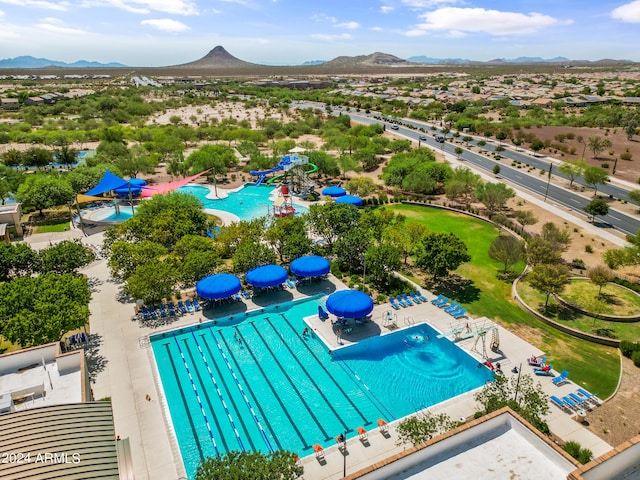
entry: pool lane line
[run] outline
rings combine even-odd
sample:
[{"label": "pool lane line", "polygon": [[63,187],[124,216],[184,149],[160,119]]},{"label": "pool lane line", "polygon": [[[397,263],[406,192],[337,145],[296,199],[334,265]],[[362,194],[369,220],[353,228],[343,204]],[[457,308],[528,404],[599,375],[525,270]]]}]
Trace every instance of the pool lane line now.
[{"label": "pool lane line", "polygon": [[287,324],[301,340],[305,347],[310,353],[326,374],[333,382],[347,400],[352,406],[355,411],[359,414],[366,426],[367,425],[374,423],[366,418],[366,417],[355,404],[347,393],[331,374],[326,367],[321,361],[310,347],[304,340],[295,328],[294,326],[289,323],[283,315],[282,315],[285,320]]},{"label": "pool lane line", "polygon": [[236,326],[236,331],[238,331],[239,338],[243,340],[244,347],[253,359],[254,363],[258,368],[262,376],[266,382],[274,397],[281,406],[282,410],[289,420],[293,428],[296,432],[305,449],[311,449],[311,444],[305,439],[297,425],[290,416],[278,393],[269,381],[267,376],[252,350],[251,350],[242,334]]},{"label": "pool lane line", "polygon": [[230,387],[231,383],[226,380],[220,365],[219,358],[217,362],[213,351],[210,346],[204,334],[200,331],[199,335],[204,343],[204,347],[210,360],[214,376],[218,381],[225,396],[225,398],[229,398],[229,410],[238,422],[240,437],[245,439],[243,443],[248,441],[249,445],[245,447],[245,450],[257,451],[251,435],[244,419],[240,412],[239,405],[232,393]]},{"label": "pool lane line", "polygon": [[[236,366],[237,372],[249,393],[249,395],[256,403],[256,407],[263,419],[265,425],[271,434],[271,439],[275,441],[276,445],[275,450],[282,450],[283,448],[281,442],[275,434],[275,430],[271,424],[260,403],[257,396],[251,386],[251,381],[248,380],[241,366],[229,345],[229,342],[224,337],[220,328],[218,331],[220,339],[232,361]],[[213,340],[217,341],[213,327],[209,326]]]},{"label": "pool lane line", "polygon": [[224,398],[216,380],[206,358],[194,333],[193,330],[191,332],[197,348],[201,355],[206,368],[209,374],[226,414],[229,421],[231,425],[239,445],[242,451],[246,451],[238,430]]},{"label": "pool lane line", "polygon": [[212,442],[217,455],[221,454],[220,453],[216,442],[210,425],[208,420],[195,384],[192,377],[191,373],[181,348],[177,339],[174,334],[174,339],[179,352],[188,375],[190,382],[199,405],[201,413],[203,417],[210,436]]},{"label": "pool lane line", "polygon": [[[173,371],[177,386],[184,405],[188,420],[191,427],[192,433],[199,453],[200,459],[205,457],[203,452],[202,447],[199,436],[190,413],[189,408],[181,382],[179,381],[179,377],[176,366],[169,347],[170,342],[161,344],[165,347],[170,364]],[[176,426],[174,422],[174,430],[177,430]],[[165,394],[166,397],[166,391]],[[172,421],[173,424],[173,418]]]},{"label": "pool lane line", "polygon": [[[216,341],[214,336],[214,341],[235,383],[252,415],[253,419],[266,442],[271,454],[274,450],[260,421],[257,416],[253,407],[237,377],[234,370],[221,347],[220,343]],[[202,333],[203,340],[208,350],[209,346],[206,337]],[[251,446],[255,451],[255,444]],[[239,413],[240,421],[243,421]],[[249,434],[249,440],[251,443],[251,438]],[[221,374],[221,380],[224,381]],[[226,390],[230,390],[228,386]],[[237,412],[239,410],[236,406]],[[210,352],[211,357],[213,357]]]},{"label": "pool lane line", "polygon": [[395,417],[382,401],[372,392],[366,384],[349,366],[344,359],[341,358],[339,354],[334,351],[333,355],[339,362],[346,369],[354,376],[357,381],[361,383],[367,392],[373,397],[375,401],[379,403],[381,407],[385,410],[391,419],[395,419]]},{"label": "pool lane line", "polygon": [[[325,394],[322,388],[318,385],[313,377],[303,365],[299,358],[294,353],[284,338],[282,337],[269,318],[265,320],[282,341],[282,342],[300,368],[306,375],[314,386],[319,394],[341,424],[343,428],[342,431],[349,430],[348,424],[344,421]],[[363,420],[367,420],[361,415],[360,415]],[[352,402],[350,403],[354,406]]]},{"label": "pool lane line", "polygon": [[325,437],[324,441],[326,442],[333,438],[326,431],[324,427],[314,413],[312,409],[305,399],[301,392],[296,385],[269,346],[253,321],[251,325],[262,341],[266,349],[274,360],[298,396],[299,400],[303,403],[314,422],[320,431]]}]

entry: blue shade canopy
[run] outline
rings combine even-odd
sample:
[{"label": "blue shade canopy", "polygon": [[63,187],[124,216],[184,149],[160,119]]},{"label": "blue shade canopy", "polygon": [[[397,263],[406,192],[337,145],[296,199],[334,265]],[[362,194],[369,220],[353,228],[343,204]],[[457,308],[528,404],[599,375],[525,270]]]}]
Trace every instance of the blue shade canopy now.
[{"label": "blue shade canopy", "polygon": [[325,187],[321,192],[323,196],[340,197],[346,195],[346,191],[344,188],[336,186]]},{"label": "blue shade canopy", "polygon": [[350,195],[346,195],[336,199],[335,203],[338,204],[350,204],[356,206],[361,206],[363,202],[361,198],[357,196]]},{"label": "blue shade canopy", "polygon": [[330,272],[330,262],[322,256],[310,255],[308,256],[303,256],[296,259],[291,262],[290,267],[291,272],[296,275],[302,277],[315,277],[325,275]]},{"label": "blue shade canopy", "polygon": [[131,194],[135,196],[139,195],[142,190],[142,187],[148,183],[143,179],[131,178],[126,185],[113,189],[117,195],[129,195],[129,191],[131,191]]},{"label": "blue shade canopy", "polygon": [[241,288],[241,280],[234,275],[224,273],[207,276],[196,283],[196,292],[200,297],[208,299],[220,299],[229,297],[239,292]]},{"label": "blue shade canopy", "polygon": [[117,176],[112,173],[107,169],[105,173],[99,183],[92,189],[85,193],[85,195],[90,196],[98,195],[108,191],[114,190],[120,187],[125,187],[129,184],[127,181]]},{"label": "blue shade canopy", "polygon": [[280,285],[286,281],[288,277],[287,270],[283,267],[277,265],[270,264],[258,267],[257,267],[246,273],[246,282],[255,287],[262,288],[274,287]]},{"label": "blue shade canopy", "polygon": [[372,312],[374,305],[373,301],[369,295],[357,290],[340,290],[330,295],[326,302],[326,307],[329,312],[339,317],[350,318],[360,318],[365,316]]}]

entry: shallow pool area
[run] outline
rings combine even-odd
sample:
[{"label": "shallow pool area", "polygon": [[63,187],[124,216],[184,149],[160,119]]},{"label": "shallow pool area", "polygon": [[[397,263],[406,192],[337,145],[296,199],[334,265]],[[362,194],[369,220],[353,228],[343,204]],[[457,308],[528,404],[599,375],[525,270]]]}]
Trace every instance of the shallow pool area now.
[{"label": "shallow pool area", "polygon": [[478,362],[446,338],[436,339],[438,332],[425,323],[377,337],[330,352],[322,341],[314,335],[303,336],[304,318],[316,314],[319,296],[306,299],[272,306],[256,311],[151,336],[151,344],[174,430],[188,476],[193,478],[199,459],[233,450],[250,450],[268,452],[280,449],[290,450],[302,457],[313,453],[313,445],[319,444],[325,448],[335,444],[335,436],[346,430],[348,439],[357,435],[356,428],[375,429],[379,418],[389,422],[482,386],[493,376],[487,368],[478,368]]},{"label": "shallow pool area", "polygon": [[[276,189],[272,187],[264,185],[259,186],[248,184],[238,190],[229,193],[227,197],[220,199],[207,197],[212,195],[213,191],[209,187],[203,186],[183,186],[178,191],[191,193],[203,202],[204,208],[222,210],[230,213],[236,216],[241,220],[249,220],[261,217],[269,214],[269,209],[273,203],[270,197]],[[300,204],[293,203],[293,207],[296,211],[296,214],[306,213],[308,209]]]},{"label": "shallow pool area", "polygon": [[107,207],[83,209],[82,214],[83,221],[90,223],[92,222],[105,223],[118,223],[127,220],[133,216],[134,212],[131,206],[120,205],[118,214],[114,206],[109,206]]}]

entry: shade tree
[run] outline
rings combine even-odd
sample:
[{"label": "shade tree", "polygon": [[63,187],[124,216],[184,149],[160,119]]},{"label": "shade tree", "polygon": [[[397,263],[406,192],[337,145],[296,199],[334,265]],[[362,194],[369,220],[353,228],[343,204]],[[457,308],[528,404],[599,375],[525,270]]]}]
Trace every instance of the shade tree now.
[{"label": "shade tree", "polygon": [[425,236],[417,247],[415,263],[418,268],[432,275],[434,281],[446,276],[452,271],[456,269],[462,264],[471,260],[467,247],[461,239],[453,233],[440,233],[430,232]]},{"label": "shade tree", "polygon": [[592,223],[595,223],[596,216],[603,216],[608,214],[609,210],[609,206],[605,199],[601,197],[597,197],[589,202],[584,208],[585,213],[591,216]]},{"label": "shade tree", "polygon": [[489,257],[503,265],[503,273],[506,274],[509,268],[514,265],[522,259],[524,252],[523,243],[511,235],[500,235],[494,239],[490,245],[488,252]]},{"label": "shade tree", "polygon": [[546,296],[544,308],[547,308],[550,294],[558,294],[562,292],[569,281],[568,273],[568,269],[565,265],[559,264],[546,264],[542,263],[534,266],[531,272],[526,277],[528,282],[533,288]]}]

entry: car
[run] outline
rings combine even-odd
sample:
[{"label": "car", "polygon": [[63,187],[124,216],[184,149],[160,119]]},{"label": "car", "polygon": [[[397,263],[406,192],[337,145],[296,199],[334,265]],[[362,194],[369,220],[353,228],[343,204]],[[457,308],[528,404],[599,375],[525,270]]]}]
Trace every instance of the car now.
[{"label": "car", "polygon": [[439,135],[439,134],[435,136],[435,138],[436,142],[443,143],[444,143],[445,140],[443,135]]},{"label": "car", "polygon": [[394,125],[391,125],[391,128],[394,130],[398,130],[399,128],[400,127],[396,124],[392,124]]},{"label": "car", "polygon": [[427,139],[427,136],[425,135],[420,135],[419,138],[420,141],[425,141],[426,143]]}]

